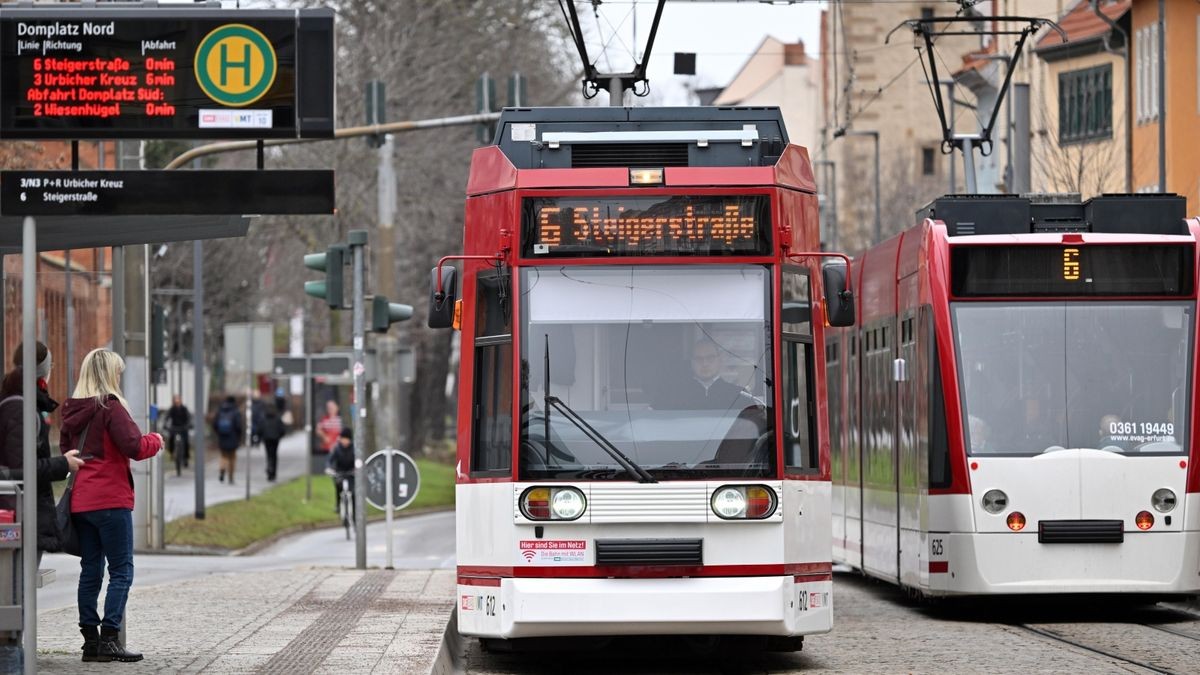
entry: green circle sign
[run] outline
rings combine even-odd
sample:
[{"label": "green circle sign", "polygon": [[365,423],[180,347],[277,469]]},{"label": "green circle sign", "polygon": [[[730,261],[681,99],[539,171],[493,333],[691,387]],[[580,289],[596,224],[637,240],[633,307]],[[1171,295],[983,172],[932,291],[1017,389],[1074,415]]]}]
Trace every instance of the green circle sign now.
[{"label": "green circle sign", "polygon": [[204,93],[214,101],[225,106],[240,107],[250,105],[264,96],[273,85],[277,72],[277,62],[275,52],[269,40],[258,29],[242,24],[229,24],[217,28],[206,35],[196,50],[194,66],[197,81]]}]

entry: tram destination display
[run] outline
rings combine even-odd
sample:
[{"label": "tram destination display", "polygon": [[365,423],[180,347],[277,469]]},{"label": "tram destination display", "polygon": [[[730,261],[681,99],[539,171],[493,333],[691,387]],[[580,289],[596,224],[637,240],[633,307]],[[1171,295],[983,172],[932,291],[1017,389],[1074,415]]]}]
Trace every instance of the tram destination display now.
[{"label": "tram destination display", "polygon": [[744,255],[766,255],[771,252],[769,199],[766,195],[730,196],[663,195],[659,196],[598,197],[551,197],[526,199],[524,205],[524,256],[535,257],[672,255],[713,256]]},{"label": "tram destination display", "polygon": [[951,248],[951,293],[957,297],[1038,296],[1190,296],[1194,288],[1194,252],[1192,244],[1118,245],[1081,244],[1054,246],[955,246]]},{"label": "tram destination display", "polygon": [[334,129],[333,13],[328,10],[230,10],[169,7],[96,7],[55,8],[0,6],[0,136],[7,139],[170,138],[193,139],[331,137]]}]

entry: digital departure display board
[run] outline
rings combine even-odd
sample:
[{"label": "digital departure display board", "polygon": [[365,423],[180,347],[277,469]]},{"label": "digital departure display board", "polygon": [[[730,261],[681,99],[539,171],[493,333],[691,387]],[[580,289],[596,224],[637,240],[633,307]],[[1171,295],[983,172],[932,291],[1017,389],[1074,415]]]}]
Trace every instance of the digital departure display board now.
[{"label": "digital departure display board", "polygon": [[572,197],[531,198],[524,201],[522,251],[528,257],[638,256],[649,255],[727,256],[732,255],[765,255],[771,252],[769,198],[765,196],[668,196]]},{"label": "digital departure display board", "polygon": [[1086,245],[1051,246],[952,246],[951,251],[951,292],[955,297],[1040,296],[1189,296],[1194,290],[1195,251],[1191,244],[1117,245]]},{"label": "digital departure display board", "polygon": [[158,9],[121,7],[22,8],[0,5],[0,137],[11,139],[63,138],[256,138],[330,137],[333,132],[333,16],[330,10],[233,10],[163,7]]}]

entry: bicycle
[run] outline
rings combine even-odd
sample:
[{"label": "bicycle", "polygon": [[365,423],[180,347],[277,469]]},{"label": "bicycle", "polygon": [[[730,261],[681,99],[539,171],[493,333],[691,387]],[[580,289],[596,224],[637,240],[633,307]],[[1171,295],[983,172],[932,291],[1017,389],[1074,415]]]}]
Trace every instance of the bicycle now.
[{"label": "bicycle", "polygon": [[347,540],[352,540],[355,528],[355,516],[353,500],[353,473],[349,472],[343,473],[327,469],[325,473],[340,482],[341,489],[338,508],[341,520],[345,528]]}]

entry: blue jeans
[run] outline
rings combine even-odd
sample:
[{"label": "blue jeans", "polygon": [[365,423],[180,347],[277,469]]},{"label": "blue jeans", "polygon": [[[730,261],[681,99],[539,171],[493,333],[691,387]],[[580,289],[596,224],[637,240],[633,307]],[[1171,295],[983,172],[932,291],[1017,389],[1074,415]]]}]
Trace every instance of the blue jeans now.
[{"label": "blue jeans", "polygon": [[[72,514],[79,538],[81,555],[81,568],[77,598],[80,626],[98,626],[119,630],[122,624],[128,595],[133,579],[133,540],[132,511],[127,509],[105,509]],[[105,558],[108,564],[109,581],[105,601],[105,615],[102,623],[97,611],[98,598],[103,580]]]}]

